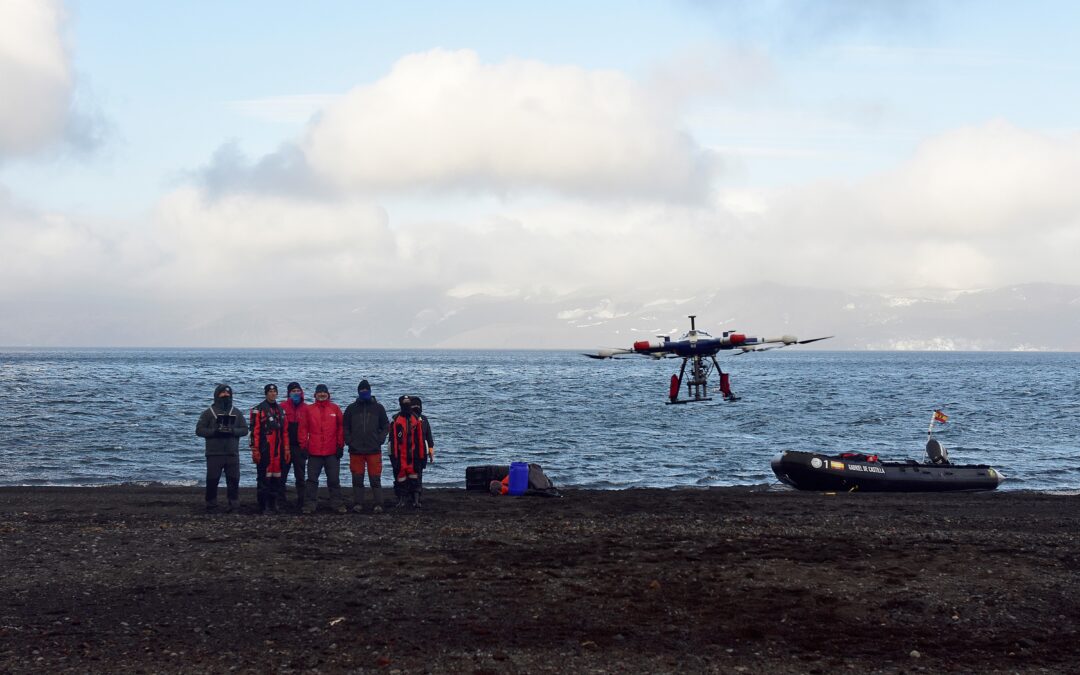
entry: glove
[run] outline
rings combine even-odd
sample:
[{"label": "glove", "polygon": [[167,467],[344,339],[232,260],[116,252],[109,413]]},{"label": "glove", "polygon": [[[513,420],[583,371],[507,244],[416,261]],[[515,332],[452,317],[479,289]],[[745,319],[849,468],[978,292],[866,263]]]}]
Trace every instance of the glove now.
[{"label": "glove", "polygon": [[252,460],[255,465],[259,464],[261,460],[261,454],[259,450],[253,447],[252,452]]},{"label": "glove", "polygon": [[338,447],[336,455],[338,459],[342,459],[344,452],[344,448],[342,447]]}]

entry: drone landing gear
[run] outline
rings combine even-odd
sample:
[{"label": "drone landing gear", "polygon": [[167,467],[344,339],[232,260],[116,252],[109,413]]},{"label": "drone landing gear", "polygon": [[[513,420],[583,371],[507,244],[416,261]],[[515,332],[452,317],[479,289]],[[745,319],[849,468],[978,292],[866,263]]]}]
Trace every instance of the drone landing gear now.
[{"label": "drone landing gear", "polygon": [[[683,358],[683,362],[678,375],[672,375],[671,384],[669,390],[669,404],[681,404],[713,400],[708,395],[707,382],[708,376],[714,367],[721,377],[720,387],[724,400],[731,402],[739,400],[730,389],[729,375],[723,372],[714,356],[710,356],[711,363],[705,363],[703,356],[692,356]],[[688,361],[691,366],[689,378],[686,382],[688,399],[679,399],[678,395],[686,373],[686,368]]]}]

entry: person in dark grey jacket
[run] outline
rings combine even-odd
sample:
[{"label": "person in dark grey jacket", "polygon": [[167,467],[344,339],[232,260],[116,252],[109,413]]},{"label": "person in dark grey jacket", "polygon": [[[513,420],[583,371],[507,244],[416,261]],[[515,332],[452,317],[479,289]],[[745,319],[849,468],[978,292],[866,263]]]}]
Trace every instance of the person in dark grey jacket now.
[{"label": "person in dark grey jacket", "polygon": [[215,388],[213,404],[201,414],[196,427],[196,435],[205,439],[205,449],[207,469],[206,482],[206,509],[211,511],[217,508],[217,493],[221,475],[224,470],[227,486],[228,510],[232,511],[238,508],[239,472],[239,439],[249,434],[246,421],[240,410],[233,405],[232,388],[226,384],[220,384]]},{"label": "person in dark grey jacket", "polygon": [[371,386],[365,378],[358,384],[358,398],[345,409],[343,420],[345,443],[349,446],[350,466],[353,482],[354,512],[359,513],[363,511],[363,486],[365,468],[371,484],[374,502],[373,513],[382,513],[381,475],[382,471],[381,448],[388,435],[389,423],[385,409],[371,393]]}]

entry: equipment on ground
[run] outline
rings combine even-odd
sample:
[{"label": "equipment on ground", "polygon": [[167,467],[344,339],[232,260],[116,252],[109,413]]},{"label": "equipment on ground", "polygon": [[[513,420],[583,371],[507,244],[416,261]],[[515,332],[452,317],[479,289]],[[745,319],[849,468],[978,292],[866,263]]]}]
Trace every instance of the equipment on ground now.
[{"label": "equipment on ground", "polygon": [[534,463],[515,462],[509,465],[495,465],[471,466],[466,468],[466,490],[487,492],[492,481],[500,482],[509,477],[507,494],[514,496],[528,496],[561,497],[561,494],[544,472],[541,465]]}]

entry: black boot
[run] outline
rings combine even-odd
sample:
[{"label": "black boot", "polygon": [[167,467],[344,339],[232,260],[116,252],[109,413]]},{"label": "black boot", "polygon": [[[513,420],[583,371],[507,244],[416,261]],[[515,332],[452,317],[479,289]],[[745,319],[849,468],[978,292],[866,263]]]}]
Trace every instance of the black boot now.
[{"label": "black boot", "polygon": [[381,482],[381,477],[377,476],[369,476],[372,488],[374,500],[373,513],[383,513],[383,504]]},{"label": "black boot", "polygon": [[355,513],[362,513],[363,509],[363,475],[352,474],[353,482],[352,490],[353,492],[353,504],[352,511]]}]

